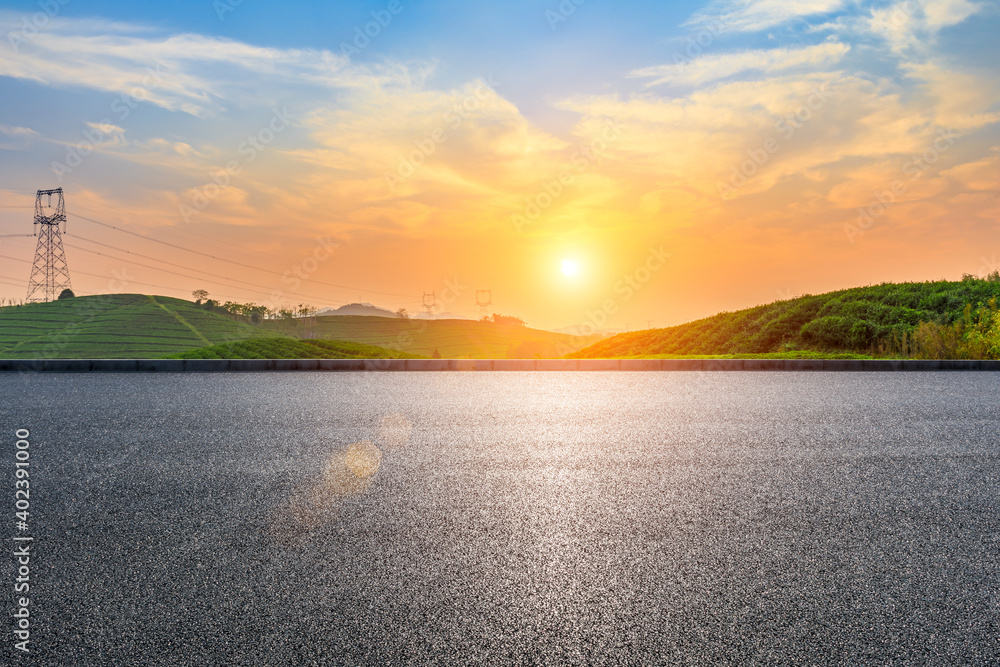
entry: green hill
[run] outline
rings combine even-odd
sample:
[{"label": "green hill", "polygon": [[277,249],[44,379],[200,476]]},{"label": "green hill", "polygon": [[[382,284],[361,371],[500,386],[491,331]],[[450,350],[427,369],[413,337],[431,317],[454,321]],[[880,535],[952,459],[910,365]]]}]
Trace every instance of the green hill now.
[{"label": "green hill", "polygon": [[[385,348],[410,355],[431,357],[436,349],[441,356],[459,358],[558,357],[600,340],[598,336],[580,337],[517,326],[465,320],[416,320],[363,316],[326,316],[285,320],[265,320],[254,325],[246,318],[215,312],[189,301],[168,297],[133,294],[87,296],[0,308],[0,358],[15,359],[50,358],[161,358],[257,338],[307,339],[307,348],[290,345],[279,347],[272,341],[273,354],[302,359],[302,354],[314,354],[314,358],[358,357],[354,347],[323,348],[322,341],[345,341],[372,347],[365,353],[377,358],[390,354]],[[256,354],[255,348],[236,347],[202,352],[223,355]]]},{"label": "green hill", "polygon": [[0,358],[15,359],[44,358],[158,358],[200,347],[257,337],[274,336],[272,332],[217,314],[208,312],[189,301],[166,297],[135,294],[83,296],[43,303],[35,303],[0,308]]},{"label": "green hill", "polygon": [[275,333],[289,336],[350,341],[387,348],[430,357],[436,349],[443,358],[556,358],[598,341],[602,336],[578,336],[534,329],[529,327],[468,320],[423,320],[362,316],[320,316],[289,321],[269,320],[263,326]]},{"label": "green hill", "polygon": [[[824,353],[864,353],[878,355],[915,355],[907,341],[923,340],[924,349],[933,350],[934,338],[947,338],[949,332],[971,331],[976,312],[965,313],[967,304],[975,310],[1000,296],[1000,282],[994,276],[989,279],[966,278],[958,282],[890,283],[807,296],[717,315],[677,326],[616,335],[567,356],[571,358],[610,358],[656,356],[772,354],[783,353],[793,357],[796,350]],[[1000,322],[995,310],[987,306],[982,309],[983,318],[998,320],[991,329],[997,333]],[[921,322],[935,325],[917,329]],[[988,330],[991,324],[984,321],[981,328]],[[946,356],[940,352],[932,356]]]},{"label": "green hill", "polygon": [[352,342],[329,340],[299,340],[288,338],[258,338],[249,340],[228,343],[195,349],[169,356],[175,359],[341,359],[422,358],[420,356]]}]

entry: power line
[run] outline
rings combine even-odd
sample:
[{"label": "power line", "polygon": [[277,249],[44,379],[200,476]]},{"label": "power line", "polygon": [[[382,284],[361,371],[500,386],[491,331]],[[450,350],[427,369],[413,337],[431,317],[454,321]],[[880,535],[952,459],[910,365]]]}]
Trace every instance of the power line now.
[{"label": "power line", "polygon": [[7,285],[12,286],[19,288],[23,288],[23,282],[17,282],[17,278],[12,278],[5,276],[0,276],[0,282],[6,283]]},{"label": "power line", "polygon": [[[250,269],[284,277],[286,274],[219,257],[150,237],[78,214],[72,214],[77,218],[143,239],[187,252]],[[375,294],[408,298],[413,298],[413,295],[405,295],[397,293],[391,293],[339,284],[328,283],[316,280],[310,280],[316,284],[340,289],[355,290]]]},{"label": "power line", "polygon": [[150,266],[129,260],[125,258],[120,258],[97,251],[81,247],[74,244],[66,244],[73,249],[94,254],[111,259],[122,261],[126,261],[144,268],[162,272],[192,280],[224,285],[227,283],[219,283],[210,279],[205,279],[201,277],[184,274],[166,269]]},{"label": "power line", "polygon": [[[229,283],[241,283],[248,286],[261,289],[269,295],[275,288],[256,284],[224,276],[177,264],[138,253],[76,235],[74,238],[92,243],[100,246],[171,266],[213,277],[220,278],[227,282],[222,283],[201,277],[184,274],[158,267],[148,265],[125,258],[118,257],[72,244],[66,244],[73,249],[91,253],[119,261],[125,261],[152,270],[171,274],[190,279],[234,287],[240,287]],[[283,292],[288,295],[312,299],[329,300],[327,296],[308,295],[295,292]]]},{"label": "power line", "polygon": [[[190,227],[184,227],[183,230],[186,235],[197,237],[219,244],[225,242],[220,239],[193,231]],[[273,255],[267,255],[259,251],[242,248],[233,248],[239,252],[244,252],[253,254],[264,259],[269,262],[274,260]],[[105,209],[117,211],[125,215],[135,217],[141,217],[130,211],[116,207],[107,205],[106,203],[100,202]],[[172,233],[167,230],[172,230],[176,227],[171,227],[167,228],[158,228],[157,233],[166,234],[174,238],[183,238],[183,235]],[[74,208],[79,208],[96,213],[101,213],[91,208],[74,205]]]},{"label": "power line", "polygon": [[[195,271],[204,275],[223,279],[228,282],[240,283],[270,292],[274,288],[244,281],[177,264],[100,242],[77,235],[73,239],[78,239],[107,248],[171,266],[191,271]],[[121,261],[124,258],[116,258],[71,244],[73,248],[110,257]],[[312,296],[293,292],[287,292],[292,295],[318,299],[325,299],[329,297]],[[140,264],[140,266],[169,273],[175,273],[165,269],[161,269]],[[197,277],[182,274],[176,274],[186,278],[201,279]]]},{"label": "power line", "polygon": [[[126,279],[121,279],[127,283],[170,290],[177,290],[176,286],[167,286]],[[96,274],[84,271],[75,270],[74,273],[102,279],[108,279],[107,275]],[[21,259],[4,255],[0,255],[0,259],[4,259],[27,263],[31,263],[26,260]],[[222,294],[218,294],[221,296],[234,299],[239,298],[232,295]],[[18,284],[18,288],[24,285]]]}]

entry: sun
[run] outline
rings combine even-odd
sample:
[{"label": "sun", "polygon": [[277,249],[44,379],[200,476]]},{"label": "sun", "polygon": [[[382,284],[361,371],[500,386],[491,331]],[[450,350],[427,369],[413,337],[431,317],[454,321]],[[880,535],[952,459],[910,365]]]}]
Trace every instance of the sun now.
[{"label": "sun", "polygon": [[564,259],[561,263],[561,272],[566,276],[573,277],[579,274],[580,269],[579,265],[576,261],[569,259]]}]

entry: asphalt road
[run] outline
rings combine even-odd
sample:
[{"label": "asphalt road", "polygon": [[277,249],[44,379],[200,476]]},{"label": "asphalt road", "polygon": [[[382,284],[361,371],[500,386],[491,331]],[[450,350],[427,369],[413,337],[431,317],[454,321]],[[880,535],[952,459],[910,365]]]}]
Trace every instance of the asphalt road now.
[{"label": "asphalt road", "polygon": [[[0,456],[6,480],[0,536],[32,535],[29,655],[17,650],[8,624],[0,662],[35,664],[1000,664],[1000,373],[452,373],[90,374],[0,375]],[[14,528],[15,429],[30,430],[30,520],[27,532]],[[0,561],[6,608],[16,610],[15,559]]]}]

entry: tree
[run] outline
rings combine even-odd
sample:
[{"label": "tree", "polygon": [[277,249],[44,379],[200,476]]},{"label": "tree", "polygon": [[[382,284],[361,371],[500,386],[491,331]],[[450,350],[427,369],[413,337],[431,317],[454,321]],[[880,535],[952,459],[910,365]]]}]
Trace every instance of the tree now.
[{"label": "tree", "polygon": [[431,358],[436,359],[441,359],[442,357],[438,349],[436,348],[435,348],[431,356]]},{"label": "tree", "polygon": [[401,307],[397,310],[395,314],[401,319],[409,319],[409,315],[406,308]]},{"label": "tree", "polygon": [[58,300],[73,298],[76,297],[72,290],[67,288],[67,289],[62,290],[58,297]]},{"label": "tree", "polygon": [[495,324],[517,326],[525,326],[526,322],[522,319],[515,316],[508,316],[494,313],[492,317],[492,322]]},{"label": "tree", "polygon": [[208,299],[209,293],[203,289],[199,289],[192,292],[192,296],[196,299],[196,304],[201,304],[203,300]]}]

